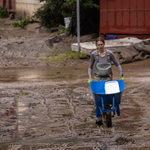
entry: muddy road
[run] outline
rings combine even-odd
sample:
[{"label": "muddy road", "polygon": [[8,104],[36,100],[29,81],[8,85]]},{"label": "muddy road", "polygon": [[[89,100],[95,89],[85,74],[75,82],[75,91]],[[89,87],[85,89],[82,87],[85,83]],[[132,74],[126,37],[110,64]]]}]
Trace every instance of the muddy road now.
[{"label": "muddy road", "polygon": [[[124,149],[131,150],[150,150],[150,104],[149,100],[150,94],[150,59],[145,60],[122,65],[125,79],[125,91],[124,89],[120,108],[121,116],[115,116],[112,120],[112,127],[107,129],[105,122],[100,127],[95,124],[95,111],[93,97],[88,83],[87,82],[88,78],[87,71],[89,63],[89,60],[74,59],[55,64],[47,63],[44,62],[48,55],[57,50],[59,55],[60,54],[71,49],[70,44],[76,42],[76,37],[68,37],[62,36],[59,41],[49,42],[58,34],[56,33],[37,32],[37,24],[33,24],[25,29],[19,28],[13,28],[9,25],[15,21],[7,19],[0,19],[0,103],[0,150],[120,150]],[[94,40],[95,37],[89,36],[81,37],[81,42]],[[114,79],[118,79],[119,75],[117,68],[113,66]]]},{"label": "muddy road", "polygon": [[[122,67],[124,72],[125,82],[125,91],[124,89],[120,108],[121,116],[116,115],[112,120],[112,127],[107,129],[105,122],[100,127],[95,124],[95,111],[93,97],[87,82],[88,78],[87,72],[88,64],[81,65],[73,67],[32,67],[0,68],[0,113],[1,117],[0,124],[0,150],[78,150],[120,150],[124,149],[131,150],[146,150],[150,149],[150,103],[149,99],[150,95],[150,87],[149,89],[150,82],[150,59],[147,60],[135,62],[128,64],[123,64]],[[118,79],[119,75],[117,68],[113,66],[114,79]]]}]

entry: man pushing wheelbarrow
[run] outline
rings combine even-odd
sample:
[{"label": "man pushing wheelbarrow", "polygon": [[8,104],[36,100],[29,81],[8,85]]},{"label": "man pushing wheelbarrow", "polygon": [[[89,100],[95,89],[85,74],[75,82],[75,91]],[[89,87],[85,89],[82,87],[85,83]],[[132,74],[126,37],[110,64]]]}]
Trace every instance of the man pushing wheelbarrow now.
[{"label": "man pushing wheelbarrow", "polygon": [[[98,37],[96,41],[97,50],[93,51],[91,54],[90,59],[90,63],[88,71],[89,78],[88,83],[90,83],[90,87],[93,93],[93,95],[96,107],[96,118],[97,116],[96,123],[99,125],[103,124],[102,123],[102,117],[103,115],[105,119],[106,117],[106,123],[108,127],[111,127],[112,126],[111,117],[111,113],[112,111],[114,115],[116,112],[119,116],[120,115],[119,104],[120,104],[122,92],[124,88],[124,83],[123,81],[124,79],[121,66],[120,65],[113,53],[109,50],[108,49],[104,49],[105,43],[104,39],[100,37]],[[120,80],[112,81],[113,77],[111,66],[111,62],[112,60],[117,67],[120,75]],[[94,64],[95,62],[94,75],[94,81],[92,81],[92,72]]]}]

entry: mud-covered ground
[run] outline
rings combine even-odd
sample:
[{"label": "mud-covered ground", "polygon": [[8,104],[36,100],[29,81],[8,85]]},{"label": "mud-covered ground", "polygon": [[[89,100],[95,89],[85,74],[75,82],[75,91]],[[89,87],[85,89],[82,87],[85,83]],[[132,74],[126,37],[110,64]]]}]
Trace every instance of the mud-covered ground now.
[{"label": "mud-covered ground", "polygon": [[[123,65],[122,66],[124,71],[125,81],[125,90],[124,90],[120,107],[121,116],[115,116],[112,121],[113,124],[111,128],[107,128],[105,122],[100,127],[95,124],[95,111],[93,99],[87,80],[87,71],[88,65],[85,65],[73,67],[42,67],[4,68],[0,69],[0,93],[1,97],[0,104],[0,113],[1,117],[0,132],[0,139],[1,137],[0,148],[3,150],[13,150],[42,149],[46,150],[50,149],[54,150],[61,149],[67,150],[98,149],[102,150],[106,149],[111,150],[129,149],[148,150],[150,142],[150,116],[149,107],[150,109],[149,97],[150,91],[149,86],[150,82],[149,79],[150,75],[149,68],[150,59],[146,60]],[[114,79],[118,79],[118,73],[116,67],[113,65]]]},{"label": "mud-covered ground", "polygon": [[[124,150],[150,150],[150,102],[149,104],[150,90],[149,86],[150,84],[150,59],[145,60],[122,65],[125,79],[125,88],[123,92],[120,108],[121,116],[116,115],[112,120],[112,127],[108,128],[104,121],[102,126],[97,126],[95,123],[95,110],[93,98],[89,85],[87,82],[88,78],[87,72],[88,64],[88,60],[70,60],[70,65],[61,66],[60,64],[56,67],[49,65],[42,65],[40,57],[38,60],[31,55],[29,51],[21,51],[26,54],[26,58],[22,55],[18,56],[19,48],[19,43],[14,48],[18,47],[16,55],[14,50],[14,56],[11,63],[7,60],[11,60],[7,56],[12,49],[6,50],[4,52],[0,51],[1,55],[0,82],[0,150]],[[3,49],[4,40],[9,42],[19,35],[19,29],[16,28],[11,31],[9,26],[8,34],[4,29],[0,41],[0,48]],[[45,42],[43,39],[47,40],[45,32],[41,34],[32,32],[27,32],[27,30],[20,29],[21,34],[23,31],[25,35],[33,37],[33,45],[41,39],[41,43]],[[116,67],[114,65],[113,68],[114,80],[119,78],[119,74]],[[31,48],[32,43],[30,39],[24,46],[25,46],[29,43],[31,44],[27,50]],[[49,51],[49,47],[46,48],[43,54],[44,59],[46,50]],[[2,28],[0,28],[0,33],[2,33]],[[8,48],[11,44],[7,44]],[[31,60],[28,56],[32,56]]]}]

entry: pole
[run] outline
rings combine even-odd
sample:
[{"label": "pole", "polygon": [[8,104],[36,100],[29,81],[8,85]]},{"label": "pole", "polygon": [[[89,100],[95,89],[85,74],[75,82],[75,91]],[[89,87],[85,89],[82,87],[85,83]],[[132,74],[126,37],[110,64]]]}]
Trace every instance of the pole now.
[{"label": "pole", "polygon": [[78,52],[80,52],[80,9],[79,0],[77,0],[77,36],[78,48]]}]

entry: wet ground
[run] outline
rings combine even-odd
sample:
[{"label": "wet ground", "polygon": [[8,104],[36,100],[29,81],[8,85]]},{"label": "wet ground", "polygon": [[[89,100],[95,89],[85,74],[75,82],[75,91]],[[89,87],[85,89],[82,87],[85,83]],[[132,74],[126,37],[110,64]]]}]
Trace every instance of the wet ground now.
[{"label": "wet ground", "polygon": [[[95,109],[92,94],[89,86],[87,82],[88,78],[87,73],[88,64],[72,67],[38,67],[4,68],[0,69],[0,129],[0,150],[78,150],[120,150],[124,149],[133,150],[150,150],[150,110],[149,112],[150,104],[149,100],[150,94],[150,59],[147,60],[135,62],[128,64],[123,64],[122,67],[124,72],[125,82],[125,91],[124,89],[120,108],[121,116],[116,115],[112,120],[112,127],[108,128],[104,121],[102,126],[97,126],[95,123]],[[118,79],[119,75],[117,68],[113,66],[114,79]]]}]

